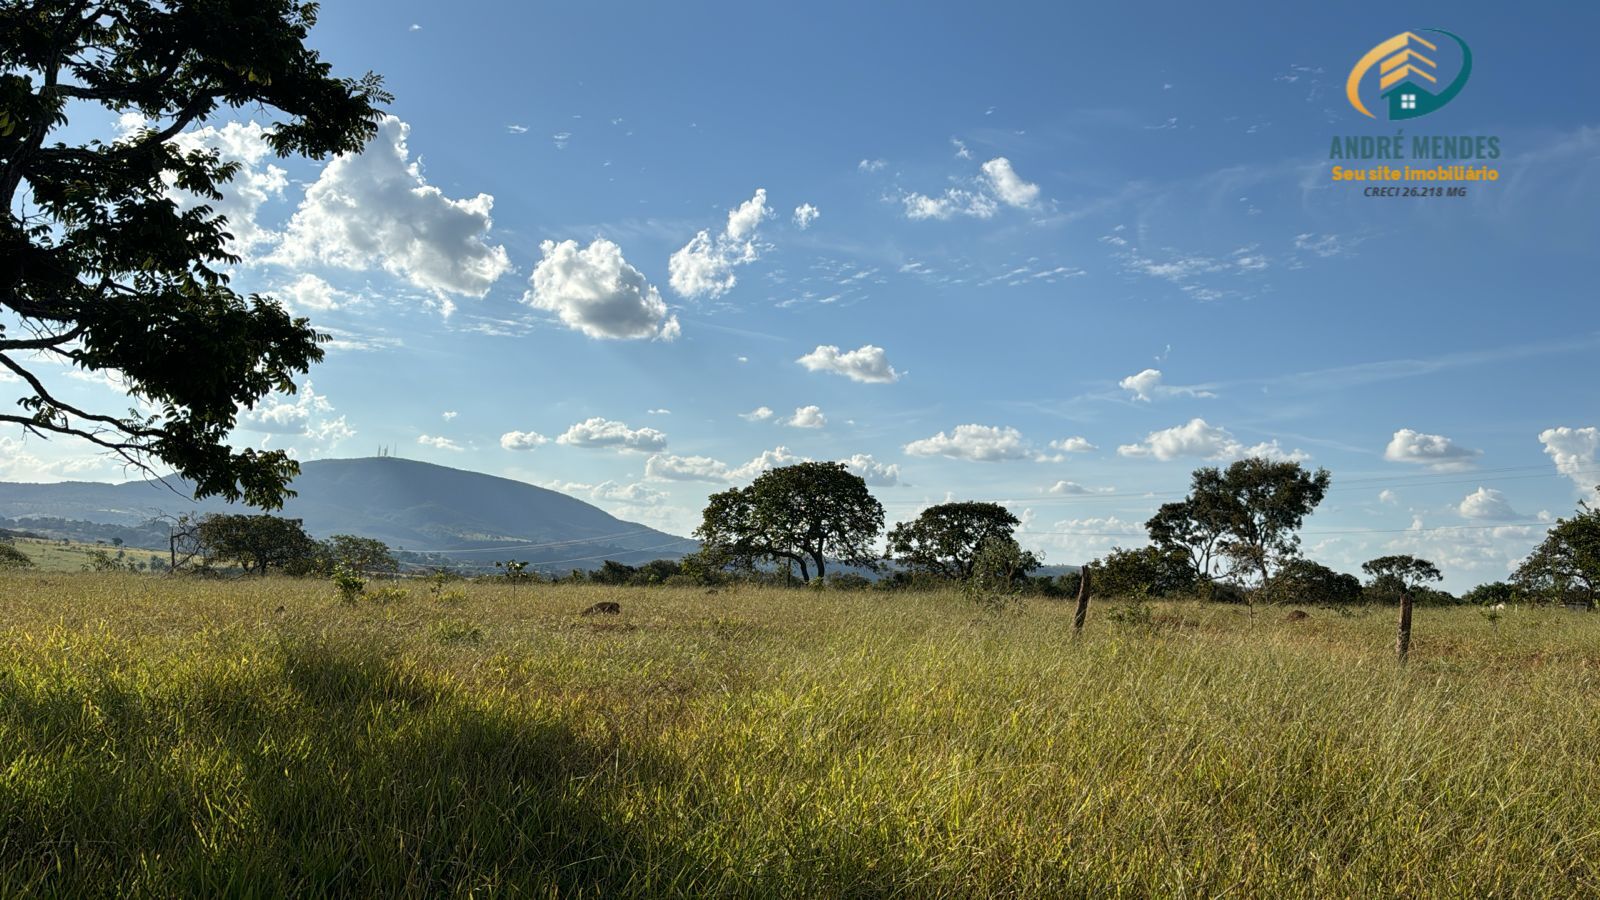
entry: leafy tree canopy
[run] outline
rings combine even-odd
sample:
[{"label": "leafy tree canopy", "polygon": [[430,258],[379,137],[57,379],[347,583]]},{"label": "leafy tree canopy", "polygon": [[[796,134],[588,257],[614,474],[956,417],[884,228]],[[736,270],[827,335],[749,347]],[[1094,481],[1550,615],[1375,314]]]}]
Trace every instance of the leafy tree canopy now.
[{"label": "leafy tree canopy", "polygon": [[1223,535],[1220,547],[1232,561],[1235,572],[1253,574],[1263,586],[1270,581],[1273,567],[1299,555],[1299,530],[1304,520],[1323,500],[1332,478],[1324,468],[1310,473],[1299,462],[1249,458],[1233,462],[1227,469],[1203,468],[1194,473],[1189,504],[1196,515],[1202,516],[1206,528],[1220,527]]},{"label": "leafy tree canopy", "polygon": [[965,579],[972,576],[979,547],[989,538],[1011,539],[1019,520],[1002,505],[985,502],[949,502],[935,505],[921,512],[914,521],[897,524],[888,534],[888,550],[895,560],[913,571],[932,574],[951,579]]},{"label": "leafy tree canopy", "polygon": [[299,573],[314,568],[320,547],[305,531],[300,520],[268,515],[210,514],[201,519],[198,526],[198,537],[209,559],[235,562],[248,574],[265,574],[273,568]]},{"label": "leafy tree canopy", "polygon": [[730,489],[711,496],[695,535],[705,544],[705,552],[724,563],[749,567],[760,561],[789,561],[799,566],[803,578],[824,577],[829,557],[853,565],[873,567],[878,559],[873,546],[883,527],[884,510],[861,478],[836,462],[806,462],[766,471],[747,487]]},{"label": "leafy tree canopy", "polygon": [[[322,358],[321,335],[268,297],[240,295],[229,287],[229,223],[210,208],[238,168],[208,151],[179,149],[173,138],[222,110],[243,107],[281,114],[266,139],[278,154],[316,157],[358,151],[375,131],[387,96],[377,75],[341,79],[305,42],[318,6],[297,0],[37,0],[0,5],[0,372],[20,378],[28,388],[16,412],[0,412],[0,420],[41,436],[76,435],[149,472],[159,460],[193,483],[196,496],[218,495],[268,508],[279,506],[298,467],[284,452],[234,448],[227,444],[238,413],[274,391],[293,392],[294,377]],[[141,408],[121,414],[74,405],[52,391],[41,362],[118,375]],[[116,141],[69,144],[49,139],[73,117],[103,118],[101,110],[141,115],[147,127]],[[179,203],[180,193],[201,203]]]},{"label": "leafy tree canopy", "polygon": [[1519,567],[1513,577],[1517,584],[1532,593],[1560,603],[1574,598],[1591,608],[1595,607],[1600,586],[1600,509],[1581,501],[1578,513],[1571,517],[1558,519],[1541,543]]},{"label": "leafy tree canopy", "polygon": [[1442,574],[1431,561],[1404,554],[1380,557],[1363,563],[1361,568],[1372,577],[1372,587],[1380,590],[1388,586],[1400,592],[1412,592],[1427,582],[1442,580]]}]

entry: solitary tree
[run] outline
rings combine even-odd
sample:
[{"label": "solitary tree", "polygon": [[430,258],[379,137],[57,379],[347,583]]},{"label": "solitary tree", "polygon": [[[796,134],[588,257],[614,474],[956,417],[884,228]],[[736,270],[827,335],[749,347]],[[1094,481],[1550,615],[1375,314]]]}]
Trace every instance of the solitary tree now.
[{"label": "solitary tree", "polygon": [[1332,478],[1324,468],[1310,473],[1299,462],[1249,458],[1234,462],[1223,472],[1210,467],[1195,472],[1190,502],[1222,525],[1225,530],[1220,549],[1232,560],[1235,572],[1253,574],[1263,586],[1270,581],[1273,567],[1297,555],[1300,541],[1297,533],[1303,521],[1323,499]]},{"label": "solitary tree", "polygon": [[1426,582],[1442,580],[1442,576],[1437,567],[1429,561],[1409,555],[1390,555],[1364,562],[1362,567],[1372,578],[1374,588],[1391,587],[1400,593],[1400,615],[1397,633],[1396,652],[1399,660],[1403,665],[1408,657],[1412,627],[1413,593]]},{"label": "solitary tree", "polygon": [[874,566],[877,556],[873,546],[883,528],[883,507],[868,490],[864,480],[836,462],[806,462],[766,471],[745,488],[733,488],[711,496],[696,533],[710,558],[738,565],[784,561],[797,564],[804,580],[824,577],[829,557],[854,565]]},{"label": "solitary tree", "polygon": [[309,570],[318,553],[318,545],[305,531],[300,520],[268,515],[210,514],[200,520],[197,531],[199,539],[209,559],[235,562],[248,574],[266,574],[270,569],[277,568],[295,573]]},{"label": "solitary tree", "polygon": [[1600,509],[1581,501],[1578,513],[1571,517],[1559,519],[1541,543],[1519,567],[1514,576],[1518,584],[1533,593],[1563,601],[1576,595],[1591,610],[1595,608],[1600,584]]},{"label": "solitary tree", "polygon": [[935,505],[921,512],[914,520],[896,525],[888,534],[888,549],[895,560],[910,569],[951,579],[966,579],[972,577],[979,548],[989,538],[1012,539],[1019,520],[1000,504],[984,502],[950,502]]},{"label": "solitary tree", "polygon": [[398,570],[398,564],[386,543],[380,540],[339,533],[330,537],[324,546],[330,566],[341,566],[350,571],[363,574],[392,574]]},{"label": "solitary tree", "polygon": [[1196,490],[1184,500],[1163,504],[1145,524],[1152,542],[1162,550],[1179,551],[1186,557],[1195,578],[1202,581],[1209,580],[1214,573],[1215,563],[1228,532],[1229,522],[1218,502],[1221,496],[1219,492],[1199,489],[1217,470],[1213,468],[1198,470],[1194,475]]},{"label": "solitary tree", "polygon": [[[0,4],[0,313],[0,373],[19,379],[26,389],[18,412],[0,412],[0,420],[41,436],[76,435],[147,471],[160,460],[192,483],[196,496],[217,495],[265,507],[279,506],[298,467],[284,452],[233,448],[227,443],[238,413],[273,391],[293,392],[294,378],[323,357],[319,334],[268,297],[240,295],[229,287],[229,223],[210,208],[238,167],[210,151],[183,151],[173,139],[220,110],[247,106],[283,114],[266,138],[279,155],[323,156],[359,150],[375,131],[386,95],[377,76],[341,79],[304,43],[316,17],[316,3],[291,0],[34,0]],[[93,410],[66,400],[47,384],[45,361],[119,376],[144,411]],[[120,141],[49,142],[69,119],[93,108],[141,116],[146,124]],[[200,200],[199,206],[178,202],[178,193]]]}]

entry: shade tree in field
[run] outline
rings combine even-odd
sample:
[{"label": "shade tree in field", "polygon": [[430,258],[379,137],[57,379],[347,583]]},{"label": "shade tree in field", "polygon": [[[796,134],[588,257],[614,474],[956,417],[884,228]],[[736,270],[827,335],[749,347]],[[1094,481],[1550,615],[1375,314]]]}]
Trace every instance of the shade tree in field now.
[{"label": "shade tree in field", "polygon": [[889,533],[887,539],[889,554],[895,561],[911,571],[956,580],[963,580],[973,576],[980,547],[991,538],[1014,540],[1014,530],[1021,522],[1001,504],[986,502],[947,502],[932,506],[922,511],[914,520],[897,524]]},{"label": "shade tree in field", "polygon": [[1592,610],[1596,607],[1597,593],[1600,589],[1600,509],[1580,500],[1578,513],[1570,517],[1558,519],[1539,546],[1520,564],[1513,577],[1517,585],[1533,596],[1556,602],[1577,602]]},{"label": "shade tree in field", "polygon": [[385,541],[346,534],[332,535],[322,546],[321,553],[327,560],[320,568],[330,569],[337,567],[365,575],[394,574],[398,569],[398,564]]},{"label": "shade tree in field", "polygon": [[838,462],[805,462],[765,471],[748,486],[726,490],[710,497],[695,535],[703,542],[702,554],[720,567],[752,568],[760,563],[795,564],[804,580],[825,577],[830,558],[851,565],[874,568],[879,558],[874,546],[883,527],[884,508],[870,493],[863,479]]},{"label": "shade tree in field", "polygon": [[[294,392],[294,378],[323,358],[322,335],[267,296],[242,296],[230,287],[227,269],[240,261],[229,245],[235,225],[212,209],[239,168],[208,150],[183,150],[179,135],[219,112],[244,107],[278,118],[265,137],[278,156],[322,157],[359,150],[375,132],[388,96],[376,75],[342,79],[305,43],[318,6],[299,0],[99,0],[35,0],[0,4],[0,373],[25,387],[17,412],[0,411],[0,421],[42,436],[76,436],[148,472],[160,461],[192,484],[196,497],[216,495],[268,508],[280,506],[298,466],[285,452],[235,448],[229,444],[238,415],[273,392]],[[118,377],[141,408],[120,413],[70,401],[50,381],[70,368]],[[116,141],[84,140],[80,121],[101,122],[121,114],[144,123]]]},{"label": "shade tree in field", "polygon": [[275,569],[291,574],[311,574],[315,569],[321,547],[305,531],[300,520],[264,514],[210,514],[199,520],[197,534],[207,561],[237,564],[246,574],[264,575]]},{"label": "shade tree in field", "polygon": [[1209,579],[1219,554],[1228,560],[1231,575],[1264,587],[1271,581],[1273,570],[1299,555],[1299,530],[1304,520],[1323,500],[1332,478],[1325,468],[1310,472],[1298,462],[1250,457],[1234,462],[1225,469],[1207,466],[1193,472],[1190,495],[1178,503],[1164,505],[1146,525],[1154,542],[1162,548],[1181,553],[1196,578]]},{"label": "shade tree in field", "polygon": [[1270,602],[1316,604],[1344,606],[1360,603],[1363,598],[1362,584],[1356,576],[1339,572],[1317,562],[1303,558],[1295,558],[1283,563],[1263,592]]},{"label": "shade tree in field", "polygon": [[1133,549],[1114,548],[1104,556],[1089,563],[1093,571],[1093,589],[1098,595],[1128,599],[1146,599],[1178,595],[1191,591],[1197,584],[1188,556],[1179,549],[1152,545]]}]

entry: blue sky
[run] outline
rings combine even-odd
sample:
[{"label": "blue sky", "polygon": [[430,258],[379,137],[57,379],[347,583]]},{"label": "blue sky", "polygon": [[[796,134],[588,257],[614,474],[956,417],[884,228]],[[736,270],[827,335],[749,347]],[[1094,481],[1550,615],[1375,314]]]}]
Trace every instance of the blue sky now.
[{"label": "blue sky", "polygon": [[[379,137],[362,157],[326,164],[259,156],[261,111],[239,110],[192,137],[247,162],[228,205],[245,255],[235,286],[275,294],[337,339],[300,394],[245,416],[238,439],[311,457],[394,453],[561,488],[627,518],[687,534],[706,496],[786,458],[852,459],[896,521],[946,497],[1005,500],[1024,519],[1023,542],[1062,564],[1143,542],[1141,521],[1185,489],[1190,470],[1256,452],[1300,458],[1334,473],[1334,492],[1306,525],[1307,555],[1348,571],[1381,552],[1417,552],[1440,562],[1453,589],[1500,577],[1600,478],[1600,409],[1590,375],[1600,336],[1592,274],[1600,183],[1598,12],[1459,4],[1444,14],[1407,5],[1344,5],[1288,17],[1280,4],[1236,5],[1225,15],[1190,4],[984,4],[460,4],[328,3],[312,40],[343,74],[380,71],[397,97]],[[1499,135],[1501,178],[1460,198],[1371,198],[1329,179],[1331,137],[1393,134]],[[1462,95],[1434,115],[1401,124],[1361,117],[1344,99],[1344,78],[1366,49],[1401,30],[1448,28],[1471,44],[1476,66]],[[121,479],[122,471],[73,444],[0,437],[0,477],[14,480]],[[106,403],[115,385],[78,378],[63,393]],[[74,124],[73,135],[128,127],[99,111]]]}]

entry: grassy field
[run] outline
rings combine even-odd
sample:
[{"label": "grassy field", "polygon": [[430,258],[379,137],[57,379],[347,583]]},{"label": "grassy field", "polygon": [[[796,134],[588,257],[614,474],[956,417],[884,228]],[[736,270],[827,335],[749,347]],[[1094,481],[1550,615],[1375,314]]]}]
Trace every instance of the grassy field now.
[{"label": "grassy field", "polygon": [[[984,613],[958,595],[466,585],[442,599],[418,584],[403,598],[341,606],[326,583],[279,580],[219,583],[132,575],[0,575],[0,894],[708,896],[1564,896],[1600,894],[1600,615],[1515,609],[1495,623],[1471,609],[1419,610],[1411,665],[1402,672],[1392,660],[1392,610],[1287,620],[1285,607],[1155,606],[1142,618],[1100,604],[1075,642],[1067,606],[1033,600],[1019,612]],[[602,598],[620,601],[624,614],[599,621],[577,613]]]},{"label": "grassy field", "polygon": [[15,547],[29,557],[39,572],[80,572],[91,566],[93,551],[102,551],[114,558],[120,550],[123,554],[122,561],[150,564],[155,559],[164,564],[169,556],[165,550],[138,549],[129,547],[117,547],[109,545],[47,539],[19,538],[12,542]]}]

